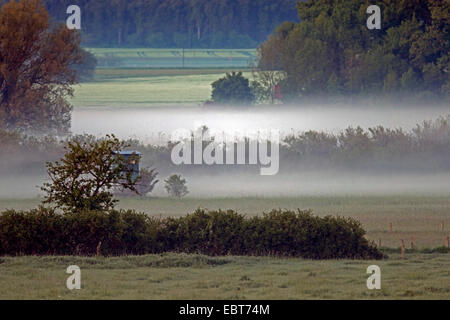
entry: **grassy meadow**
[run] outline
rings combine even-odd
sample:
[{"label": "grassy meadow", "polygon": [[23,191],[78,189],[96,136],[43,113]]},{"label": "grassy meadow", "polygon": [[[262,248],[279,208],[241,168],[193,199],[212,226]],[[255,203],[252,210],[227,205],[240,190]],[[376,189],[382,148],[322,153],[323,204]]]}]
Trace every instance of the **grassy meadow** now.
[{"label": "grassy meadow", "polygon": [[97,59],[99,68],[183,68],[216,68],[214,67],[227,68],[234,67],[245,68],[252,64],[256,56],[256,49],[166,49],[144,48],[135,48],[131,49],[123,48],[87,48]]},{"label": "grassy meadow", "polygon": [[[75,107],[148,107],[166,105],[176,105],[185,106],[199,105],[211,98],[211,83],[224,76],[226,72],[233,71],[234,69],[140,69],[112,69],[97,69],[94,81],[82,83],[74,87],[74,96],[70,100]],[[249,77],[251,72],[246,72],[244,76]]]},{"label": "grassy meadow", "polygon": [[256,57],[256,49],[193,49],[171,48],[85,48],[90,52],[98,59],[109,57],[122,58],[158,58],[181,57],[184,51],[185,58],[209,58],[213,57],[220,58],[227,58],[234,57],[232,58]]},{"label": "grassy meadow", "polygon": [[[283,259],[267,257],[211,257],[168,253],[170,254],[103,258],[105,257],[6,257],[0,258],[0,299],[188,299],[323,299],[450,299],[449,268],[450,254],[426,253],[413,253],[403,261],[398,253],[391,253],[389,259],[378,261],[364,261],[342,260],[315,261],[299,259]],[[81,290],[68,290],[65,285],[68,275],[65,269],[70,265],[78,265],[81,270]],[[367,266],[377,264],[381,270],[381,290],[367,290],[366,281],[369,276],[366,272]]]}]

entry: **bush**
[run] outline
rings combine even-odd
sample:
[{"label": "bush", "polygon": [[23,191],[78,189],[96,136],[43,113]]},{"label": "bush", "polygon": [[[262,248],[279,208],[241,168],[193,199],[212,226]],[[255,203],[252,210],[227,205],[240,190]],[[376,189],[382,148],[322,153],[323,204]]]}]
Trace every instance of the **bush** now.
[{"label": "bush", "polygon": [[232,73],[227,73],[225,77],[218,80],[212,83],[212,99],[214,103],[223,104],[234,104],[238,105],[247,104],[252,104],[255,99],[253,91],[249,84],[249,80],[242,76],[242,72],[230,72]]},{"label": "bush", "polygon": [[298,256],[311,259],[337,259],[341,258],[360,259],[382,259],[382,254],[371,244],[364,237],[365,232],[358,221],[350,218],[333,217],[329,216],[323,218],[313,216],[310,211],[290,211],[275,210],[260,217],[255,217],[250,220],[247,227],[245,248],[248,253],[260,255],[269,254],[287,256]]},{"label": "bush", "polygon": [[297,257],[313,259],[379,259],[384,256],[364,238],[365,232],[359,223],[351,218],[327,217],[322,218],[313,216],[309,211],[287,211],[275,210],[262,216],[248,219],[232,210],[224,211],[207,211],[202,208],[184,217],[156,219],[134,211],[88,211],[60,214],[51,209],[41,207],[27,212],[10,210],[0,213],[0,255],[124,255],[131,254],[135,255],[168,252],[198,253],[212,256],[223,255],[267,255]]},{"label": "bush", "polygon": [[112,211],[108,212],[96,211],[83,211],[75,213],[71,212],[60,214],[51,209],[42,207],[28,211],[20,211],[8,210],[0,214],[0,255],[94,255],[98,253],[105,255],[141,254],[161,252],[163,248],[157,239],[159,222],[144,214],[140,214],[133,211]]},{"label": "bush", "polygon": [[201,253],[211,255],[225,255],[229,254],[236,255],[242,255],[246,253],[243,246],[245,230],[247,222],[244,217],[231,210],[225,212],[220,210],[207,212],[205,209],[199,209],[193,213],[178,219],[178,224],[176,229],[175,236],[178,251],[189,253]]}]

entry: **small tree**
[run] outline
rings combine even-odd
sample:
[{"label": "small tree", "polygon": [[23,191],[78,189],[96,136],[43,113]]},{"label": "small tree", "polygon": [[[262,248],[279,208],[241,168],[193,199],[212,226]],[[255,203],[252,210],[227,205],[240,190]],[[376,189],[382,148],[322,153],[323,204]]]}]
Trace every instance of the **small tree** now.
[{"label": "small tree", "polygon": [[215,103],[224,104],[250,104],[254,102],[254,96],[253,91],[249,84],[249,80],[242,76],[242,72],[230,72],[232,73],[227,73],[225,77],[218,80],[212,83],[212,99]]},{"label": "small tree", "polygon": [[168,193],[171,197],[176,197],[181,198],[187,194],[189,192],[186,186],[186,180],[181,177],[181,175],[179,175],[173,174],[175,175],[171,175],[168,179],[164,180],[165,184],[165,188]]},{"label": "small tree", "polygon": [[104,139],[99,139],[89,136],[78,137],[68,142],[65,148],[66,152],[62,160],[47,164],[48,172],[51,182],[45,183],[41,189],[47,193],[43,203],[53,204],[57,207],[74,211],[85,210],[108,210],[113,208],[117,200],[113,199],[112,189],[116,188],[138,192],[136,186],[141,178],[133,179],[133,170],[123,156],[116,152],[129,146],[112,135],[107,135]]}]

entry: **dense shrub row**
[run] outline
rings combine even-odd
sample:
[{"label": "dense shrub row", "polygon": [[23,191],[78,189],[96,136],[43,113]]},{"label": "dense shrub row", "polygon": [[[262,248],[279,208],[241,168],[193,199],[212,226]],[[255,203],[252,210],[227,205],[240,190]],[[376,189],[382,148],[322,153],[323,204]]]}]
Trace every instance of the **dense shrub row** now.
[{"label": "dense shrub row", "polygon": [[296,212],[276,210],[259,217],[247,218],[233,211],[208,211],[200,209],[184,217],[154,218],[132,211],[112,211],[108,212],[88,211],[77,213],[57,213],[53,209],[41,208],[28,211],[5,211],[0,214],[0,255],[93,255],[97,254],[110,255],[142,254],[168,252],[199,253],[209,255],[268,255],[301,257],[313,259],[351,258],[358,259],[380,259],[383,255],[363,237],[365,232],[359,223],[353,219],[327,216],[322,218],[313,216],[309,211],[300,211]]},{"label": "dense shrub row", "polygon": [[[417,172],[419,170],[450,170],[450,115],[438,118],[434,121],[426,121],[409,131],[405,131],[401,129],[390,129],[379,126],[365,130],[359,127],[355,128],[348,128],[337,134],[315,131],[311,131],[287,135],[280,146],[280,173],[286,172],[291,174],[292,170],[310,168],[326,168],[376,170],[401,170]],[[59,141],[50,137],[32,137],[6,131],[0,129],[0,174],[10,174],[28,172],[45,173],[45,161],[53,161],[63,156],[66,140]],[[187,171],[200,173],[212,171],[249,170],[259,171],[259,166],[210,166],[206,165],[190,166],[177,166],[172,163],[171,158],[172,142],[162,146],[152,145],[145,145],[137,140],[129,140],[130,148],[143,152],[142,161],[142,166],[154,167],[162,174],[169,174],[175,170],[183,175]],[[80,139],[92,140],[96,138],[87,136],[76,136]]]}]

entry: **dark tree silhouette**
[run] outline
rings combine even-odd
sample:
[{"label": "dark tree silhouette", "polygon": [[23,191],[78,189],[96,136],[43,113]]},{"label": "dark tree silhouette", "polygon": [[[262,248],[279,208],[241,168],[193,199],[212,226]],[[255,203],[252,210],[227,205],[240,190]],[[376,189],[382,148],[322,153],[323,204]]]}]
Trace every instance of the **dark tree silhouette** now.
[{"label": "dark tree silhouette", "polygon": [[76,82],[76,72],[72,66],[83,62],[83,52],[80,47],[80,35],[75,31],[67,29],[64,25],[50,26],[49,14],[40,0],[21,0],[20,2],[12,1],[2,6],[0,10],[0,125],[9,129],[18,129],[26,131],[53,131],[57,133],[65,133],[69,131],[72,106],[66,101],[66,97],[72,94],[71,85]]}]

